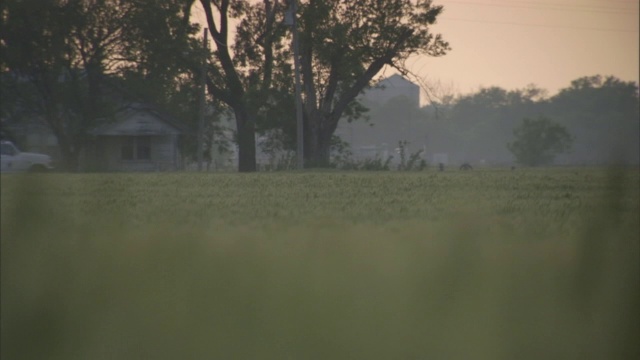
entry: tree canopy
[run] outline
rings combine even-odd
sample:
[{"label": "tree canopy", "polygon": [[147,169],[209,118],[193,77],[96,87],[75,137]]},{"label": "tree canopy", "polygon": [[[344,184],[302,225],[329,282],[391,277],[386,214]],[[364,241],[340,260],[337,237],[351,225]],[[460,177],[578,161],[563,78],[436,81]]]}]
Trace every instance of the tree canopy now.
[{"label": "tree canopy", "polygon": [[356,105],[356,98],[386,65],[405,73],[408,69],[404,65],[404,60],[413,55],[443,56],[450,49],[449,44],[439,35],[432,32],[431,27],[443,11],[443,7],[434,5],[431,0],[420,0],[416,2],[404,0],[377,1],[373,0],[353,1],[344,0],[332,1],[309,1],[303,3],[301,10],[301,63],[304,94],[305,134],[305,159],[312,165],[326,165],[329,160],[331,139],[342,116],[352,107]]},{"label": "tree canopy", "polygon": [[[408,0],[376,1],[330,1],[310,0],[300,2],[298,11],[300,39],[300,59],[303,85],[305,160],[308,165],[328,165],[331,140],[340,119],[345,115],[358,119],[366,109],[357,103],[356,98],[386,65],[405,71],[403,63],[410,55],[423,54],[434,56],[444,55],[450,46],[440,36],[429,31],[443,8],[424,0],[413,2]],[[278,133],[289,146],[292,142],[293,108],[287,114],[285,108],[293,103],[291,33],[284,23],[285,11],[290,8],[290,2],[270,1],[255,2],[223,0],[219,1],[201,0],[215,48],[211,55],[208,71],[208,87],[210,94],[227,104],[235,114],[237,138],[239,149],[239,170],[244,171],[255,171],[255,131]],[[235,38],[231,44],[229,25],[234,18],[238,24]]]},{"label": "tree canopy", "polygon": [[556,123],[545,117],[540,117],[536,119],[525,118],[520,126],[514,130],[515,140],[507,145],[508,149],[513,153],[518,163],[528,166],[535,166],[551,164],[557,154],[566,152],[570,149],[572,141],[571,136],[565,127]]},{"label": "tree canopy", "polygon": [[[287,30],[283,23],[285,7],[280,0],[265,0],[260,3],[251,2],[244,0],[235,1],[225,0],[199,0],[205,12],[209,32],[213,40],[214,48],[210,54],[207,66],[207,89],[212,96],[228,106],[234,114],[236,127],[236,140],[238,147],[238,170],[244,172],[256,171],[256,129],[265,118],[265,114],[276,104],[291,82],[286,74],[292,74],[288,62],[289,52],[282,42]],[[235,29],[235,39],[230,39],[232,20],[238,24]]]},{"label": "tree canopy", "polygon": [[564,126],[575,136],[574,151],[566,157],[566,161],[577,163],[603,164],[613,161],[621,161],[637,163],[640,159],[640,103],[638,95],[638,84],[630,81],[623,81],[612,76],[604,76],[596,75],[578,78],[552,98],[546,112]]},{"label": "tree canopy", "polygon": [[[0,34],[1,122],[41,119],[57,138],[64,159],[70,169],[76,168],[79,154],[87,143],[87,131],[111,115],[117,97],[153,103],[181,117],[189,125],[196,124],[202,63],[206,60],[207,114],[208,145],[213,146],[215,111],[229,111],[235,121],[235,140],[239,148],[238,170],[256,171],[256,138],[269,138],[269,146],[296,149],[295,138],[292,32],[284,20],[292,2],[285,0],[167,0],[10,0],[0,3],[3,30]],[[558,162],[593,164],[610,161],[613,152],[632,162],[638,162],[640,123],[638,84],[607,76],[594,75],[577,79],[553,97],[534,85],[512,91],[492,86],[419,110],[399,99],[370,107],[359,98],[371,85],[373,79],[388,68],[407,75],[405,60],[412,55],[444,56],[451,47],[433,28],[444,9],[431,1],[389,0],[300,0],[297,16],[303,89],[302,93],[306,166],[326,166],[329,162],[331,145],[336,143],[336,130],[341,123],[370,118],[372,126],[363,121],[367,136],[391,144],[403,141],[431,153],[448,153],[459,162],[509,163],[512,157],[504,145],[515,140],[513,132],[521,118],[551,117],[574,137],[572,152],[559,155]],[[203,48],[200,28],[192,15],[192,6],[203,7],[211,49]],[[385,129],[388,136],[376,136],[376,131]],[[391,135],[406,138],[392,140]]]},{"label": "tree canopy", "polygon": [[190,8],[185,1],[133,0],[64,1],[60,0],[10,0],[2,4],[1,65],[3,94],[16,94],[12,103],[2,103],[3,114],[30,111],[33,118],[42,118],[57,138],[66,167],[72,170],[77,168],[79,155],[87,140],[87,132],[101,119],[108,118],[113,110],[109,103],[117,104],[117,97],[135,98],[166,105],[175,92],[183,74],[188,73],[188,64],[182,56],[193,49],[189,39],[196,28],[189,22]]}]

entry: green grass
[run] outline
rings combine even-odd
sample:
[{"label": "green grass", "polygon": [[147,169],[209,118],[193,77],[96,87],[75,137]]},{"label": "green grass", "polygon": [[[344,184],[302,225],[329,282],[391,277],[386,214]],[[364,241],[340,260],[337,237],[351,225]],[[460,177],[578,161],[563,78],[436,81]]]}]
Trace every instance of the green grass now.
[{"label": "green grass", "polygon": [[640,336],[640,174],[637,169],[586,169],[556,168],[524,170],[481,169],[470,172],[370,173],[319,172],[256,174],[87,174],[1,175],[1,359],[630,359],[640,355],[636,341]]}]

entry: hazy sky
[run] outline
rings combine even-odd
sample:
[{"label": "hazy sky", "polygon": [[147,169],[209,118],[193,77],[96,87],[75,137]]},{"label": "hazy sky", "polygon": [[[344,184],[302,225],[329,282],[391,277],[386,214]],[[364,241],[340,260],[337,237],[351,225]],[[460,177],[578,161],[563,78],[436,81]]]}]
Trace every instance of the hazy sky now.
[{"label": "hazy sky", "polygon": [[[498,86],[511,90],[533,84],[547,90],[551,96],[562,88],[569,86],[571,81],[580,77],[595,75],[613,75],[623,80],[639,82],[640,51],[639,0],[434,0],[434,4],[443,5],[445,9],[432,31],[442,34],[453,50],[441,58],[417,57],[409,59],[407,63],[412,71],[425,82],[448,93],[471,93],[482,87]],[[194,8],[196,16],[205,24],[202,9],[198,1]],[[393,75],[393,70],[386,70],[382,76]]]},{"label": "hazy sky", "polygon": [[549,91],[549,95],[553,95],[560,89],[569,86],[571,81],[579,77],[599,74],[616,76],[626,81],[639,81],[639,0],[435,0],[434,3],[444,5],[445,9],[434,29],[451,44],[452,51],[444,57],[411,59],[409,63],[415,73],[432,83],[440,82],[456,92],[469,93],[481,87],[496,85],[508,89],[522,88],[532,83]]}]

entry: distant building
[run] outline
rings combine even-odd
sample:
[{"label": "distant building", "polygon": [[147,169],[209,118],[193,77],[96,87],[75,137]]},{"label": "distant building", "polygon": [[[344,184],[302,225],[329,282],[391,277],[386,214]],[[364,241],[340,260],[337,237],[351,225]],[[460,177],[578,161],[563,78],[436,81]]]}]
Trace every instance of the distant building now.
[{"label": "distant building", "polygon": [[181,148],[184,136],[189,135],[189,131],[179,124],[179,122],[150,105],[134,103],[120,109],[115,116],[115,120],[90,131],[93,138],[92,145],[86,149],[82,162],[84,169],[102,171],[165,171],[180,170],[184,168],[184,161]]},{"label": "distant building", "polygon": [[[426,135],[415,129],[415,114],[419,107],[420,95],[420,87],[402,76],[397,74],[381,80],[371,88],[365,91],[360,98],[363,104],[372,110],[366,115],[371,116],[370,121],[359,120],[350,123],[346,121],[340,121],[335,134],[349,144],[354,158],[360,160],[365,159],[380,158],[384,160],[390,156],[394,157],[392,162],[400,162],[400,153],[395,150],[401,141],[409,143],[404,146],[407,156],[425,147]],[[392,104],[388,101],[401,98]]]},{"label": "distant building", "polygon": [[416,84],[408,80],[399,74],[396,74],[381,80],[376,85],[376,86],[366,91],[363,96],[367,101],[381,105],[393,98],[400,96],[404,96],[417,106],[420,104],[420,87]]}]

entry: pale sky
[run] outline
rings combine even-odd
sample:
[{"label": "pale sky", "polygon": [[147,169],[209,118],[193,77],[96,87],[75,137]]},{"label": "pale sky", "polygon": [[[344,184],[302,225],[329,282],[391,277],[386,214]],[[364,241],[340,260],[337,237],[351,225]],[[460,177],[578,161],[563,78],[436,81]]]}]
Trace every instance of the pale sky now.
[{"label": "pale sky", "polygon": [[430,83],[440,83],[458,93],[471,93],[483,87],[496,85],[510,90],[524,87],[532,83],[549,91],[549,95],[553,95],[560,89],[569,86],[571,81],[579,77],[599,74],[615,76],[626,81],[639,81],[639,32],[639,0],[434,0],[435,4],[444,5],[445,10],[433,28],[435,32],[442,34],[452,47],[452,52],[440,58],[414,58],[409,61],[412,71]]},{"label": "pale sky", "polygon": [[[477,91],[481,87],[498,86],[509,90],[523,88],[532,83],[546,90],[551,97],[560,89],[569,86],[571,81],[583,76],[600,75],[613,75],[625,81],[639,82],[640,27],[639,0],[434,0],[435,5],[444,5],[445,10],[432,30],[436,33],[440,33],[453,49],[443,57],[415,57],[408,60],[406,65],[425,83],[446,93],[469,93]],[[196,16],[204,18],[201,5],[197,1],[194,7]],[[395,72],[388,69],[378,77],[391,75]],[[205,27],[206,21],[200,20]]]}]

